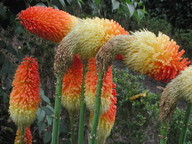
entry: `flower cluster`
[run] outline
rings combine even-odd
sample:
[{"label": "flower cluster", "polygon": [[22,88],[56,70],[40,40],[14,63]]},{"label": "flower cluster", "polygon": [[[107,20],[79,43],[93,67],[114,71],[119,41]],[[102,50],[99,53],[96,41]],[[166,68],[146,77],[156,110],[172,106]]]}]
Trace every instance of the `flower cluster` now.
[{"label": "flower cluster", "polygon": [[35,120],[36,116],[37,109],[40,102],[40,79],[38,71],[38,65],[37,60],[31,57],[27,57],[25,58],[24,58],[22,63],[19,65],[17,70],[12,84],[13,88],[11,93],[10,95],[10,99],[9,104],[10,104],[9,108],[10,116],[17,126],[28,126]]}]

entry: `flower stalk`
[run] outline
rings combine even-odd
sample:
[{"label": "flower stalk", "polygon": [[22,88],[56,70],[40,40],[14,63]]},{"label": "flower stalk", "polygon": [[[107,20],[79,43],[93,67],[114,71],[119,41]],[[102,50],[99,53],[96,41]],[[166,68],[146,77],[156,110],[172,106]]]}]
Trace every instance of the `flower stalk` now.
[{"label": "flower stalk", "polygon": [[97,136],[97,129],[99,120],[100,112],[101,98],[102,88],[104,73],[103,71],[99,71],[98,74],[98,81],[96,91],[95,102],[95,106],[93,118],[92,125],[91,134],[89,144],[95,144],[97,139],[96,140]]},{"label": "flower stalk", "polygon": [[167,137],[168,127],[168,123],[166,121],[162,121],[161,124],[161,133],[160,140],[160,144],[167,144]]},{"label": "flower stalk", "polygon": [[24,144],[24,140],[25,128],[24,126],[20,126],[20,132],[21,136],[20,139],[20,144]]},{"label": "flower stalk", "polygon": [[61,105],[61,100],[62,84],[62,77],[61,75],[57,75],[56,88],[55,104],[54,113],[53,127],[52,132],[52,139],[51,144],[58,144],[59,134],[59,127],[60,121]]},{"label": "flower stalk", "polygon": [[192,108],[192,103],[188,103],[187,106],[187,108],[185,114],[183,125],[183,127],[182,127],[179,139],[179,144],[184,144],[186,139],[187,132],[189,120],[190,119],[190,115]]},{"label": "flower stalk", "polygon": [[84,97],[85,89],[85,80],[87,69],[87,61],[84,61],[83,64],[83,70],[82,74],[83,72],[82,81],[82,89],[80,99],[80,111],[79,122],[78,137],[78,144],[83,144],[84,142],[84,120],[85,106],[86,108],[85,103],[85,95]]},{"label": "flower stalk", "polygon": [[75,139],[73,138],[75,138],[74,131],[74,112],[71,112],[69,113],[70,121],[71,135],[70,141],[71,139],[71,144],[74,144],[75,143]]}]

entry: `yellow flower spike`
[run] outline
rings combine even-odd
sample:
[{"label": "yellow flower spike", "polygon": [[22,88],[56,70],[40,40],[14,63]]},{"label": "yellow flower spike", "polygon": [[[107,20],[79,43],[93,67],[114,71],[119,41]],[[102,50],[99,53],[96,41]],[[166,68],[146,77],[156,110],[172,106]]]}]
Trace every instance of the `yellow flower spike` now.
[{"label": "yellow flower spike", "polygon": [[[32,135],[29,127],[27,127],[25,131],[24,138],[24,144],[32,144]],[[15,144],[20,144],[21,135],[20,134],[20,130],[18,129],[16,133],[16,137],[14,143]]]},{"label": "yellow flower spike", "polygon": [[40,79],[38,71],[38,64],[35,58],[27,57],[23,59],[23,61],[18,67],[12,84],[13,88],[11,94],[10,93],[9,110],[11,119],[15,122],[18,127],[24,127],[30,125],[35,120],[36,116],[37,109],[40,102]]},{"label": "yellow flower spike", "polygon": [[191,79],[192,73],[192,66],[190,66],[184,69],[180,74],[167,85],[162,94],[160,104],[160,119],[162,120],[169,119],[170,117],[170,116],[175,109],[176,105],[178,101],[178,100],[182,98],[191,103],[192,101],[192,77]]}]

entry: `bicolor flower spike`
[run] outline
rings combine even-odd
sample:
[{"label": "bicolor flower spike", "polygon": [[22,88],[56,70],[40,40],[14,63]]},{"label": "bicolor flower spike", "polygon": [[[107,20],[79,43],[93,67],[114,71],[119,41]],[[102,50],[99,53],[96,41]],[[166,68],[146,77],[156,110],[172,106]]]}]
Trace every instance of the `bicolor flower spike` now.
[{"label": "bicolor flower spike", "polygon": [[97,66],[103,69],[106,69],[106,64],[110,64],[115,55],[120,52],[124,57],[124,63],[130,68],[143,74],[147,74],[150,77],[158,81],[167,82],[174,78],[178,75],[180,71],[184,70],[190,63],[187,58],[181,58],[185,51],[183,50],[179,51],[179,47],[174,40],[171,40],[167,35],[160,33],[157,37],[154,33],[144,30],[135,32],[130,35],[118,36],[112,38],[102,47],[97,55]]},{"label": "bicolor flower spike", "polygon": [[148,76],[156,80],[160,81],[167,82],[174,78],[178,75],[180,71],[184,70],[187,66],[189,62],[187,58],[184,58],[180,57],[184,54],[184,50],[179,51],[179,47],[176,43],[176,42],[172,40],[167,36],[165,34],[159,33],[157,37],[156,37],[154,33],[147,31],[140,31],[132,34],[130,40],[130,46],[127,50],[125,58],[125,63],[132,68],[132,69],[144,74],[148,74]]},{"label": "bicolor flower spike", "polygon": [[[27,127],[25,131],[24,138],[24,144],[32,144],[32,135],[29,127]],[[21,134],[20,135],[20,130],[18,129],[16,133],[16,136],[14,144],[20,144]]]},{"label": "bicolor flower spike", "polygon": [[87,60],[95,56],[101,46],[111,38],[117,35],[126,35],[129,33],[123,29],[118,23],[112,20],[96,18],[91,19],[89,18],[85,19],[81,19],[73,16],[65,12],[60,10],[47,7],[35,6],[26,9],[19,13],[17,18],[22,26],[29,31],[34,34],[45,39],[50,40],[57,43],[62,43],[58,47],[56,52],[55,59],[55,63],[54,65],[56,73],[63,73],[69,67],[67,66],[71,64],[73,55],[78,54],[83,60]]},{"label": "bicolor flower spike", "polygon": [[67,71],[63,78],[62,95],[62,103],[63,105],[67,110],[71,112],[79,110],[80,106],[80,98],[81,92],[82,86],[81,88],[82,82],[82,66],[81,59],[76,55],[74,55],[74,58],[72,64],[68,70]]},{"label": "bicolor flower spike", "polygon": [[160,104],[160,119],[163,120],[169,119],[170,116],[175,109],[176,105],[179,100],[180,99],[184,99],[189,102],[192,103],[192,66],[190,66],[184,69],[180,74],[167,85],[162,94]]},{"label": "bicolor flower spike", "polygon": [[[98,77],[97,72],[97,68],[95,62],[95,58],[93,58],[89,60],[88,71],[86,75],[85,84],[85,100],[87,108],[91,111],[89,112],[93,112],[95,107],[95,97],[97,82]],[[112,92],[115,87],[115,85],[112,80],[112,67],[109,67],[108,70],[103,79],[102,93],[101,98],[101,105],[100,110],[101,114],[108,110],[111,103],[111,100],[110,100],[113,95],[113,93]]]},{"label": "bicolor flower spike", "polygon": [[[105,144],[105,142],[107,138],[110,134],[114,124],[116,115],[116,107],[117,109],[116,104],[117,98],[114,96],[110,98],[110,103],[111,101],[109,109],[100,116],[98,125],[97,134],[97,140],[99,144]],[[90,118],[89,123],[91,128],[91,123],[93,118],[93,114],[91,111],[90,116]]]},{"label": "bicolor flower spike", "polygon": [[11,93],[10,95],[9,108],[10,116],[17,126],[29,126],[35,120],[36,116],[37,109],[40,102],[40,79],[38,71],[38,65],[37,60],[31,57],[25,57],[21,63],[18,67],[12,84],[13,88]]},{"label": "bicolor flower spike", "polygon": [[72,27],[76,24],[77,20],[77,18],[63,11],[56,9],[50,8],[52,7],[32,6],[34,7],[30,7],[25,10],[21,11],[18,15],[18,18],[17,18],[22,26],[24,26],[25,29],[34,34],[45,39],[50,40],[54,42],[58,43],[68,34]]}]

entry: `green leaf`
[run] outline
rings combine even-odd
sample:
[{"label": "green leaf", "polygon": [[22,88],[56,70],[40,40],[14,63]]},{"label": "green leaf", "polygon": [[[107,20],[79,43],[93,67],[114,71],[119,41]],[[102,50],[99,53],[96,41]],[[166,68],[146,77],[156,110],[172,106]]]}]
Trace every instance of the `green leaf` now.
[{"label": "green leaf", "polygon": [[53,5],[54,10],[55,9],[60,9],[55,5]]},{"label": "green leaf", "polygon": [[40,108],[38,108],[37,116],[38,120],[39,121],[43,121],[43,120],[45,116],[45,111]]},{"label": "green leaf", "polygon": [[127,4],[127,8],[129,9],[130,17],[134,14],[135,9],[133,5],[134,4]]},{"label": "green leaf", "polygon": [[46,116],[47,122],[48,122],[48,126],[52,125],[53,118],[50,116]]},{"label": "green leaf", "polygon": [[143,20],[144,14],[144,12],[142,10],[138,9],[137,12],[137,14],[138,16],[137,15],[139,22],[142,18]]},{"label": "green leaf", "polygon": [[71,4],[73,0],[65,0],[70,4]]},{"label": "green leaf", "polygon": [[59,1],[63,7],[65,7],[65,3],[64,0],[59,0]]},{"label": "green leaf", "polygon": [[111,0],[112,2],[112,11],[118,9],[120,4],[121,3],[116,0]]},{"label": "green leaf", "polygon": [[38,122],[38,129],[40,135],[46,127],[46,124],[44,122],[40,122],[39,124]]},{"label": "green leaf", "polygon": [[51,139],[51,132],[50,131],[46,131],[43,136],[43,142],[45,143],[49,143]]},{"label": "green leaf", "polygon": [[96,5],[98,6],[100,2],[100,0],[95,0]]},{"label": "green leaf", "polygon": [[49,104],[50,104],[50,102],[49,98],[45,96],[43,89],[40,89],[40,95],[43,100],[44,101]]},{"label": "green leaf", "polygon": [[53,114],[53,110],[52,112],[48,107],[42,107],[42,110],[44,110],[47,116],[48,115],[52,115]]},{"label": "green leaf", "polygon": [[46,106],[53,112],[54,112],[53,106],[52,108],[50,105],[49,105]]},{"label": "green leaf", "polygon": [[45,7],[47,6],[43,3],[37,3],[36,6],[45,6]]}]

